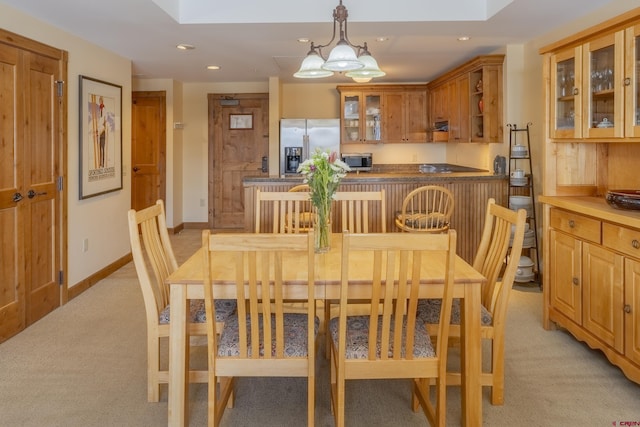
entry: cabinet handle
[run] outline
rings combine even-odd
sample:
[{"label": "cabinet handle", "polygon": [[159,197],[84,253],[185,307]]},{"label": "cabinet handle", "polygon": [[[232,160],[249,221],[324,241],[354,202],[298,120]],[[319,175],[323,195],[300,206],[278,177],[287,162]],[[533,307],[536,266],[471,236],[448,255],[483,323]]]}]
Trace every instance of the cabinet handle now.
[{"label": "cabinet handle", "polygon": [[623,82],[624,82],[624,86],[629,86],[631,83],[631,79],[627,77],[628,78],[625,78]]},{"label": "cabinet handle", "polygon": [[568,223],[569,227],[571,228],[575,228],[575,221],[573,220],[569,220]]},{"label": "cabinet handle", "polygon": [[579,89],[576,87],[574,87],[573,90],[573,95],[578,95],[579,93]]},{"label": "cabinet handle", "polygon": [[575,277],[572,279],[572,283],[577,286],[578,284],[579,286],[579,281],[577,277]]},{"label": "cabinet handle", "polygon": [[627,303],[624,307],[624,312],[628,314],[631,313],[631,306],[628,304]]},{"label": "cabinet handle", "polygon": [[633,239],[635,240],[632,240],[631,244],[633,248],[638,249],[640,248],[640,243],[637,239]]}]

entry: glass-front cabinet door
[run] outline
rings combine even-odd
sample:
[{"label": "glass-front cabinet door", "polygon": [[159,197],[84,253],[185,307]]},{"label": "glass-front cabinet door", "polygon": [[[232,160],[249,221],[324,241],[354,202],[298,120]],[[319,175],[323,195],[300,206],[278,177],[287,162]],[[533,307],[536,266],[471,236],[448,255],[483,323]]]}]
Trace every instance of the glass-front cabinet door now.
[{"label": "glass-front cabinet door", "polygon": [[344,92],[341,96],[341,116],[342,130],[341,135],[342,143],[348,144],[353,143],[376,143],[382,140],[381,129],[381,102],[382,96],[378,93],[354,92]]},{"label": "glass-front cabinet door", "polygon": [[582,76],[582,49],[578,47],[554,54],[551,58],[551,97],[555,102],[550,103],[551,127],[552,138],[580,138],[582,131],[581,121],[582,117],[582,92],[581,88]]},{"label": "glass-front cabinet door", "polygon": [[623,88],[624,60],[624,31],[620,31],[594,40],[584,45],[583,60],[583,72],[584,80],[583,91],[587,93],[588,98],[583,115],[583,136],[587,138],[615,138],[622,137],[624,132],[624,92]]},{"label": "glass-front cabinet door", "polygon": [[627,29],[625,36],[625,70],[623,82],[625,93],[625,137],[640,137],[640,24]]}]

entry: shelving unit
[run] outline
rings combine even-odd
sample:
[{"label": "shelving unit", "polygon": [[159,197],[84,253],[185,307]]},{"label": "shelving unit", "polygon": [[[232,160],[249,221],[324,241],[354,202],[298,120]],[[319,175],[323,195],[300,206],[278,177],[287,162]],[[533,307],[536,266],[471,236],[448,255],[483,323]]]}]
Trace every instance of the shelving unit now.
[{"label": "shelving unit", "polygon": [[530,145],[530,134],[529,130],[531,123],[529,123],[523,128],[519,128],[514,124],[507,124],[510,130],[509,134],[510,148],[508,170],[509,177],[508,196],[509,208],[514,209],[525,208],[527,212],[527,220],[529,227],[526,231],[523,246],[523,254],[529,257],[533,263],[533,274],[516,277],[516,282],[524,283],[533,281],[541,284],[536,215],[535,208],[535,197]]}]

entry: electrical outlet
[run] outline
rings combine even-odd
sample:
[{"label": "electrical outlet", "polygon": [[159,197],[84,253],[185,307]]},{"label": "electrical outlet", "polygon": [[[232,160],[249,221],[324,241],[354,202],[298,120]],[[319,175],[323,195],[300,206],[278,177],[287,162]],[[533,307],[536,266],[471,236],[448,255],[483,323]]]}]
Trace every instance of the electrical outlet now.
[{"label": "electrical outlet", "polygon": [[82,242],[82,251],[84,252],[88,252],[89,247],[89,243],[88,238],[84,238]]},{"label": "electrical outlet", "polygon": [[412,156],[412,162],[417,162],[418,158],[417,153],[413,153]]},{"label": "electrical outlet", "polygon": [[205,207],[205,199],[201,198],[200,201],[200,207]]}]

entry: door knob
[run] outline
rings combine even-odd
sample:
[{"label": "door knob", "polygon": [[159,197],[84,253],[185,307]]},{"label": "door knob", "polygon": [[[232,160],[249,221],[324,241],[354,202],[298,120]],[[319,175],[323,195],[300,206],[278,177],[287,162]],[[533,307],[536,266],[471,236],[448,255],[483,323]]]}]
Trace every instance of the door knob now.
[{"label": "door knob", "polygon": [[133,166],[133,171],[136,172],[140,170],[136,165],[134,168]]},{"label": "door knob", "polygon": [[23,198],[23,197],[20,192],[15,192],[12,198],[13,203],[14,202],[18,202],[22,200]]}]

